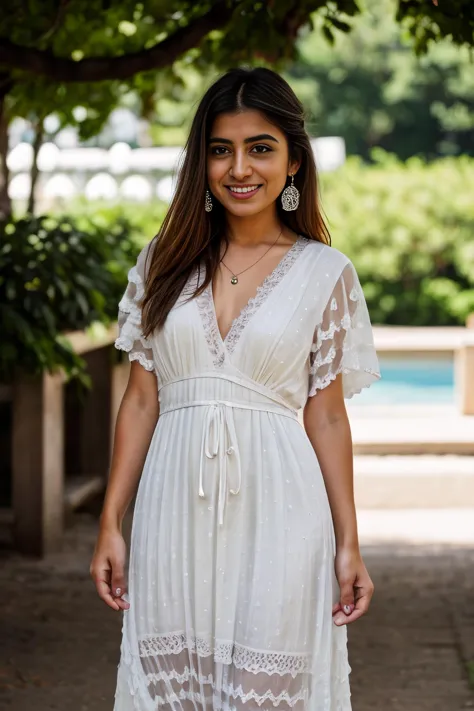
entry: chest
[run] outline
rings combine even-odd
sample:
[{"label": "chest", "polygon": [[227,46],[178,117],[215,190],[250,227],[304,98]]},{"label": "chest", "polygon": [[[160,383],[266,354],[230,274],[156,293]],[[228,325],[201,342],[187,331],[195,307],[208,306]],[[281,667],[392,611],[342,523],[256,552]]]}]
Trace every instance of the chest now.
[{"label": "chest", "polygon": [[230,275],[226,276],[221,272],[213,284],[209,283],[201,294],[170,312],[160,340],[162,354],[170,347],[180,347],[181,352],[201,352],[200,343],[210,353],[214,365],[219,368],[226,362],[231,362],[238,367],[253,371],[263,362],[282,365],[288,362],[295,362],[295,353],[304,360],[306,351],[310,348],[314,322],[314,308],[309,287],[310,278],[303,255],[305,243],[301,241],[258,285],[253,280],[243,283],[240,292],[230,281]]},{"label": "chest", "polygon": [[247,310],[251,310],[255,302],[264,302],[267,295],[283,277],[285,272],[284,263],[289,248],[284,248],[283,252],[278,249],[271,255],[254,262],[248,258],[244,259],[234,254],[230,254],[221,262],[209,288],[211,293],[210,295],[217,325],[221,337],[224,341],[232,328],[233,322],[238,322],[240,318]]}]

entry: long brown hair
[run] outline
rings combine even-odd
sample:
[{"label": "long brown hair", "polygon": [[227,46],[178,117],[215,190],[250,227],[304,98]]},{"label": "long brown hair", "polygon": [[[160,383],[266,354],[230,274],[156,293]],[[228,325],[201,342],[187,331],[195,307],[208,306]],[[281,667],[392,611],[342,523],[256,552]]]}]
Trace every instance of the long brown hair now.
[{"label": "long brown hair", "polygon": [[205,279],[190,297],[200,294],[213,278],[219,264],[221,239],[227,240],[225,228],[225,210],[216,199],[210,213],[204,210],[205,192],[208,187],[206,171],[208,142],[215,119],[219,114],[247,110],[258,110],[284,133],[288,142],[290,159],[302,161],[295,178],[295,185],[300,193],[300,202],[297,211],[287,212],[282,209],[281,200],[276,201],[280,221],[296,233],[330,245],[330,236],[322,215],[319,200],[316,167],[310,141],[304,125],[303,107],[288,83],[277,73],[265,68],[244,69],[239,67],[224,74],[204,94],[193,120],[177,182],[175,193],[161,228],[151,244],[150,255],[143,308],[142,330],[147,338],[155,328],[162,327],[170,310],[178,298],[193,269],[203,263],[205,267]]}]

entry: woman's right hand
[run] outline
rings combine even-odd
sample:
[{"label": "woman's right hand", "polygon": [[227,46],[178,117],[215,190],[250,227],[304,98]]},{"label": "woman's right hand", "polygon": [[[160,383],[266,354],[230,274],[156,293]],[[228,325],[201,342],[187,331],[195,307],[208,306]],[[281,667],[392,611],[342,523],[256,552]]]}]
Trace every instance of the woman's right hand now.
[{"label": "woman's right hand", "polygon": [[99,534],[90,567],[90,573],[96,587],[99,597],[110,607],[115,610],[129,610],[130,604],[122,596],[127,593],[127,584],[125,579],[126,545],[122,535],[118,529],[114,530],[103,529]]}]

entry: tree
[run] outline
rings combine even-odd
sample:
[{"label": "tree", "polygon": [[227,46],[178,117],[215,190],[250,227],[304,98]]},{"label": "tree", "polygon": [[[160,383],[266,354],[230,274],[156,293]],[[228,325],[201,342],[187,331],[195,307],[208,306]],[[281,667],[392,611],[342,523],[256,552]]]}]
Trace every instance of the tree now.
[{"label": "tree", "polygon": [[[242,0],[207,0],[195,2],[184,0],[148,0],[138,3],[133,0],[58,0],[31,0],[28,4],[21,0],[5,0],[0,28],[0,64],[9,72],[17,70],[59,82],[83,82],[128,79],[139,73],[166,67],[185,52],[197,46],[209,33],[207,50],[217,62],[252,58],[256,52],[275,60],[293,53],[292,43],[301,26],[307,23],[312,12],[320,11],[324,17],[325,32],[330,36],[333,27],[348,32],[347,19],[360,11],[355,0],[272,0],[268,2]],[[474,41],[474,9],[470,0],[431,0],[398,0],[397,21],[406,23],[421,51],[431,42],[449,36],[455,43],[472,45]],[[215,30],[224,30],[216,35]]]},{"label": "tree", "polygon": [[[289,65],[286,77],[300,96],[307,110],[309,130],[315,135],[339,135],[344,137],[348,152],[369,159],[374,146],[396,153],[402,160],[417,154],[428,160],[440,155],[474,154],[474,65],[471,48],[455,45],[447,39],[431,43],[423,54],[413,52],[414,39],[395,21],[396,0],[361,0],[362,13],[353,20],[351,32],[347,34],[337,33],[330,52],[321,40],[318,29],[305,35],[298,43],[298,57]],[[319,17],[314,20],[317,29]]]},{"label": "tree", "polygon": [[[260,56],[275,61],[290,54],[299,27],[306,22],[310,12],[320,7],[327,11],[323,0],[280,0],[268,3],[245,0],[209,0],[198,2],[186,0],[116,0],[4,0],[0,24],[0,214],[7,218],[10,211],[6,160],[8,123],[15,116],[22,116],[39,126],[47,114],[53,111],[60,116],[63,125],[70,124],[79,126],[81,138],[87,138],[98,132],[113,108],[132,91],[138,96],[142,113],[147,113],[155,93],[157,72],[167,81],[180,81],[173,67],[178,58],[186,58],[201,72],[210,66],[224,67]],[[329,25],[333,19],[358,12],[354,0],[337,0],[326,21]],[[78,122],[74,116],[74,109],[78,104],[86,109],[86,119]]]},{"label": "tree", "polygon": [[[321,17],[323,33],[331,40],[334,30],[349,31],[349,20],[360,12],[355,0],[143,0],[139,3],[135,0],[3,0],[0,24],[0,217],[8,215],[6,152],[8,121],[14,115],[33,115],[35,121],[41,120],[43,114],[59,108],[66,118],[79,102],[90,111],[90,117],[80,125],[84,134],[101,125],[123,91],[135,89],[145,104],[153,96],[156,71],[172,72],[174,62],[187,54],[197,68],[222,67],[255,60],[270,62],[277,65],[294,55],[295,43],[300,28],[309,23],[315,11]],[[455,42],[473,44],[474,9],[470,0],[444,0],[438,5],[437,0],[399,0],[398,19],[407,23],[419,49],[423,50],[430,41],[449,35]]]}]

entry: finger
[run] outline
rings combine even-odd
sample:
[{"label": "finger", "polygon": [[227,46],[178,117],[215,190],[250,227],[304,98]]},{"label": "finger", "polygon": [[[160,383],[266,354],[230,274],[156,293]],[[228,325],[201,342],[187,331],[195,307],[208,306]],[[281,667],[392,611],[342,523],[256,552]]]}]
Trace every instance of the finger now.
[{"label": "finger", "polygon": [[110,586],[106,581],[98,579],[100,580],[96,580],[96,586],[99,597],[110,607],[115,610],[119,610],[120,608],[119,606],[112,596],[110,592]]},{"label": "finger", "polygon": [[365,596],[357,601],[355,608],[349,616],[341,612],[337,613],[334,617],[333,620],[336,625],[347,624],[351,623],[358,619],[367,612],[370,602],[370,598]]},{"label": "finger", "polygon": [[111,592],[116,602],[122,610],[128,610],[130,606],[129,602],[122,597],[128,593],[127,585],[122,567],[117,564],[112,564],[112,573]]},{"label": "finger", "polygon": [[120,597],[127,592],[127,587],[123,570],[121,566],[117,564],[113,564],[112,568],[111,585],[111,591],[114,597]]},{"label": "finger", "polygon": [[130,603],[129,603],[121,598],[114,598],[115,603],[118,605],[121,610],[128,610],[130,607]]},{"label": "finger", "polygon": [[114,601],[119,605],[120,609],[124,610],[128,610],[130,608],[130,604],[128,600],[128,596],[126,592],[120,597],[114,597]]},{"label": "finger", "polygon": [[358,619],[366,612],[355,608],[351,615],[348,616],[343,613],[338,614],[334,617],[333,621],[336,626],[340,626],[348,624],[354,622]]},{"label": "finger", "polygon": [[333,615],[341,609],[341,607],[340,602],[338,602],[333,605],[332,612]]},{"label": "finger", "polygon": [[355,606],[353,581],[343,581],[340,585],[340,604],[341,608],[346,615],[350,615],[353,611]]}]

